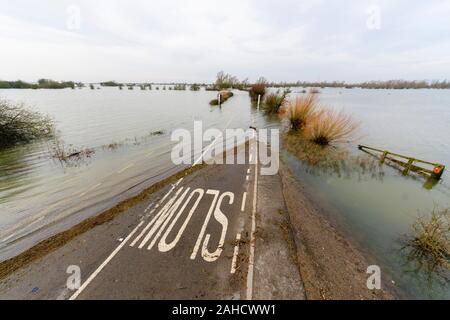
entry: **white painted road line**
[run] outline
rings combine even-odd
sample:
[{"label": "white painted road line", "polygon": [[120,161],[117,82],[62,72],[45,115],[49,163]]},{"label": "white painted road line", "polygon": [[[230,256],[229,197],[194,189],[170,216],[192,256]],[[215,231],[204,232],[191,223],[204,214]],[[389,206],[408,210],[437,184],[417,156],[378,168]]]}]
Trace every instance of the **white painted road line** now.
[{"label": "white painted road line", "polygon": [[[161,214],[161,211],[164,211],[164,207],[147,225],[141,232],[134,240],[130,245],[130,247],[133,247],[144,235],[147,231],[159,218]],[[181,189],[169,200],[168,204],[171,204],[177,198],[179,194],[182,189]],[[150,212],[152,212],[157,208],[155,208]],[[141,249],[143,245],[139,247]]]},{"label": "white painted road line", "polygon": [[152,206],[153,206],[154,202],[151,202],[144,211],[145,214]]},{"label": "white painted road line", "polygon": [[216,190],[207,190],[207,192],[206,193],[214,196],[210,207],[203,224],[200,233],[198,237],[190,258],[191,260],[195,260],[197,253],[199,249],[205,233],[207,225],[208,225],[210,218],[213,212],[216,205],[217,200],[219,196],[220,191]]},{"label": "white painted road line", "polygon": [[[137,231],[144,223],[143,219],[132,231],[109,256],[94,272],[83,284],[68,300],[75,300],[81,293],[89,284],[102,270],[114,257],[121,249],[133,236]],[[161,199],[157,205],[158,207],[167,197],[175,188],[177,186],[182,182],[183,178],[182,178],[177,181],[177,183],[173,185],[171,190]]]},{"label": "white painted road line", "polygon": [[92,281],[102,270],[112,259],[128,241],[134,234],[142,225],[145,222],[141,221],[132,231],[125,239],[108,257],[89,277],[83,284],[69,299],[70,300],[75,300]]},{"label": "white painted road line", "polygon": [[119,174],[123,173],[125,171],[130,168],[134,166],[134,163],[131,163],[129,164],[123,168],[116,172]]},{"label": "white painted road line", "polygon": [[256,216],[257,195],[258,173],[258,153],[257,134],[256,136],[256,145],[257,143],[256,149],[255,170],[254,186],[253,199],[252,218],[251,233],[250,246],[250,250],[248,266],[247,283],[247,293],[246,300],[252,300],[253,290],[254,263],[255,248]]},{"label": "white painted road line", "polygon": [[241,211],[244,212],[245,210],[246,204],[247,192],[245,192],[244,191],[243,196],[241,207]]},{"label": "white painted road line", "polygon": [[241,238],[241,234],[239,233],[238,232],[236,239],[236,243],[234,248],[234,252],[233,256],[231,269],[230,273],[235,275],[237,263],[237,258],[239,251],[239,247]]},{"label": "white painted road line", "polygon": [[99,183],[91,187],[84,192],[80,194],[80,198],[81,197],[87,194],[88,192],[93,190],[103,184],[101,183]]},{"label": "white painted road line", "polygon": [[[192,166],[193,167],[197,165],[201,162],[202,162],[204,156],[209,149],[215,144],[217,140],[222,138],[223,137],[223,133],[219,134],[214,140],[204,151],[200,157],[196,160]],[[231,116],[229,120],[225,126],[225,129],[227,129],[229,125],[234,117],[235,116]]]},{"label": "white painted road line", "polygon": [[[171,188],[164,196],[156,205],[150,212],[151,215],[165,200],[176,187],[182,182],[183,178],[181,178],[174,184],[173,184]],[[153,202],[144,210],[144,214],[145,213],[150,209],[153,204]]]}]

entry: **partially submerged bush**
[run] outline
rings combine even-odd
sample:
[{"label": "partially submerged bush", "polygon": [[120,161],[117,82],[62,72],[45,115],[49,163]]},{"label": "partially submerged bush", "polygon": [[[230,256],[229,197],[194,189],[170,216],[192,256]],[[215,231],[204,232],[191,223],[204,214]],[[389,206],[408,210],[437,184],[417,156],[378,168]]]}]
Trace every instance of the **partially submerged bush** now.
[{"label": "partially submerged bush", "polygon": [[263,106],[266,112],[271,113],[278,113],[283,106],[285,105],[288,93],[288,91],[283,91],[285,92],[281,93],[278,91],[275,93],[271,93],[267,95],[264,101],[264,105]]},{"label": "partially submerged bush", "polygon": [[304,129],[304,133],[307,140],[319,145],[324,146],[339,142],[346,142],[356,130],[358,126],[353,120],[351,116],[341,112],[337,112],[330,110],[321,110],[323,111],[316,112],[307,123]]},{"label": "partially submerged bush", "polygon": [[[186,90],[186,84],[176,84],[175,86],[174,84],[173,90],[177,90],[182,91]],[[165,90],[165,86],[164,85],[163,90]]]},{"label": "partially submerged bush", "polygon": [[208,103],[212,106],[216,106],[219,105],[219,100],[217,99],[213,99]]},{"label": "partially submerged bush", "polygon": [[429,215],[423,216],[419,216],[412,227],[412,234],[407,236],[403,250],[408,249],[408,259],[418,264],[419,269],[423,269],[428,272],[436,272],[442,275],[448,274],[450,267],[450,209],[440,210],[434,209]]},{"label": "partially submerged bush", "polygon": [[439,211],[433,210],[429,217],[424,217],[422,216],[417,219],[413,226],[414,234],[412,241],[412,245],[421,251],[423,254],[428,256],[439,264],[444,266],[448,269],[450,269],[450,209],[445,209],[447,210]]},{"label": "partially submerged bush", "polygon": [[[224,103],[230,98],[234,95],[233,92],[224,90],[218,93],[218,96],[220,96],[220,104]],[[219,105],[219,100],[218,98],[210,101],[210,105]]]},{"label": "partially submerged bush", "polygon": [[307,122],[318,110],[318,100],[316,95],[312,94],[309,94],[305,96],[300,96],[296,97],[294,101],[290,101],[287,111],[287,117],[290,122],[292,130],[300,130],[304,128]]},{"label": "partially submerged bush", "polygon": [[249,93],[252,100],[257,100],[259,95],[261,98],[265,95],[266,91],[266,84],[264,83],[259,83],[252,85],[250,88]]},{"label": "partially submerged bush", "polygon": [[27,109],[23,104],[14,104],[0,99],[0,148],[6,147],[20,143],[25,143],[37,139],[51,137],[54,133],[54,125],[52,119],[38,112]]},{"label": "partially submerged bush", "polygon": [[158,130],[156,131],[150,132],[150,136],[163,135],[165,132],[162,130]]}]

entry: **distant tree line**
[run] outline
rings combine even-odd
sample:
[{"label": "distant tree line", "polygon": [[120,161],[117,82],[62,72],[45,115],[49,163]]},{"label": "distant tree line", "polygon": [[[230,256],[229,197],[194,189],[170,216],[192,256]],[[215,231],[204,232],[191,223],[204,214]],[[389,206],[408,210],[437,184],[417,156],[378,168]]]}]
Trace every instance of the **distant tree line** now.
[{"label": "distant tree line", "polygon": [[241,81],[236,77],[229,74],[225,73],[221,71],[217,74],[216,79],[216,81],[211,89],[219,90],[230,89],[237,89],[241,90],[248,87],[249,86],[248,82],[248,78]]},{"label": "distant tree line", "polygon": [[421,80],[421,81],[393,80],[386,81],[371,81],[359,83],[349,83],[336,81],[332,82],[312,82],[298,81],[294,83],[282,82],[275,83],[273,82],[268,84],[268,86],[275,87],[309,87],[332,88],[353,88],[376,89],[450,89],[450,84],[447,80],[441,81],[436,80],[432,81]]},{"label": "distant tree line", "polygon": [[[252,86],[264,84],[265,87],[305,87],[328,88],[353,88],[376,89],[450,89],[450,82],[446,80],[441,81],[437,80],[431,81],[422,80],[418,81],[396,80],[380,81],[372,81],[356,83],[347,83],[343,81],[323,82],[310,82],[306,81],[288,82],[270,82],[263,78],[258,79],[255,83],[249,83],[248,79],[240,80],[236,77],[221,71],[216,75],[216,80],[212,85],[200,84],[190,84],[191,90],[196,91],[202,86],[209,90],[214,90],[218,91],[228,89],[249,90]],[[73,88],[77,87],[81,88],[85,86],[83,83],[70,81],[56,81],[49,79],[41,79],[36,83],[31,83],[20,80],[14,81],[6,81],[0,80],[0,89],[56,89]],[[131,83],[125,84],[114,81],[100,82],[100,86],[109,87],[117,87],[122,88],[124,85],[129,87],[138,85],[145,89],[152,89],[152,83],[140,83],[142,84]],[[186,90],[187,83],[160,83],[160,85],[173,85],[173,90]]]},{"label": "distant tree line", "polygon": [[0,89],[58,89],[71,88],[75,88],[76,84],[72,81],[64,81],[60,82],[48,79],[41,79],[36,83],[30,83],[23,81],[19,80],[15,81],[6,81],[0,80]]}]

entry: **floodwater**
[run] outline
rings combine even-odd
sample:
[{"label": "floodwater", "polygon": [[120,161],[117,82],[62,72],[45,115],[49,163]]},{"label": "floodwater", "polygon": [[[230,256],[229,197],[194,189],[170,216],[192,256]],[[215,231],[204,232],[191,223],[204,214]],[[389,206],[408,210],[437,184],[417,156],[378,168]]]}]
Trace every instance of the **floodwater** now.
[{"label": "floodwater", "polygon": [[[99,90],[82,89],[46,90],[0,90],[0,98],[22,103],[54,118],[60,138],[68,150],[94,149],[95,153],[91,156],[67,163],[62,163],[49,156],[54,141],[45,141],[9,149],[0,153],[0,261],[15,255],[39,241],[90,216],[109,208],[186,166],[175,166],[171,160],[172,147],[179,142],[171,141],[171,132],[179,127],[192,132],[194,121],[202,120],[204,129],[247,128],[255,121],[259,127],[271,126],[270,122],[250,106],[247,92],[238,92],[221,107],[209,105],[209,101],[216,98],[217,93],[209,91],[185,91],[163,90],[158,90],[103,88]],[[201,154],[192,154],[192,160],[197,159]]]},{"label": "floodwater", "polygon": [[[180,169],[173,164],[170,157],[172,147],[176,142],[170,142],[171,131],[177,128],[192,129],[194,120],[202,120],[205,128],[247,128],[253,124],[259,127],[279,127],[277,117],[269,117],[252,107],[247,92],[238,92],[221,107],[211,107],[208,103],[217,93],[208,91],[132,90],[113,88],[103,88],[99,90],[0,90],[0,98],[22,102],[54,117],[62,140],[75,148],[94,148],[95,153],[89,158],[64,165],[48,156],[51,142],[39,142],[6,150],[0,153],[0,261],[17,254],[45,237],[110,207]],[[431,188],[424,188],[425,178],[410,176],[405,178],[398,170],[385,166],[375,172],[347,169],[346,173],[320,169],[309,166],[287,153],[282,153],[295,172],[328,213],[333,216],[366,251],[381,268],[382,274],[392,280],[401,291],[410,296],[420,298],[450,298],[450,287],[437,276],[429,279],[423,271],[414,271],[400,249],[402,236],[410,232],[412,224],[419,213],[426,213],[433,209],[450,207],[450,176],[447,170],[440,182]],[[361,153],[356,147],[359,143],[426,160],[450,165],[450,90],[398,90],[322,89],[319,97],[323,104],[350,113],[361,124],[356,140],[350,144],[351,151],[355,156]],[[301,89],[293,89],[291,95],[301,94]]]},{"label": "floodwater", "polygon": [[[433,209],[440,210],[450,208],[450,171],[446,171],[439,182],[430,188],[425,178],[413,175],[403,176],[400,170],[385,165],[363,170],[356,164],[340,170],[320,169],[296,160],[291,154],[284,155],[293,168],[296,175],[309,189],[310,193],[333,218],[344,227],[353,238],[371,255],[375,257],[374,264],[381,266],[381,276],[385,275],[407,296],[426,299],[450,299],[450,284],[445,280],[445,276],[450,277],[450,270],[444,271],[439,275],[416,269],[419,261],[407,260],[408,248],[403,249],[405,236],[410,235],[412,231],[412,225],[418,216],[430,213]],[[351,114],[361,125],[355,139],[349,146],[352,156],[360,156],[364,155],[356,146],[362,144],[432,162],[446,165],[450,170],[450,90],[387,90],[339,89],[321,89],[320,100],[324,106]],[[293,93],[301,91],[293,89]]]}]

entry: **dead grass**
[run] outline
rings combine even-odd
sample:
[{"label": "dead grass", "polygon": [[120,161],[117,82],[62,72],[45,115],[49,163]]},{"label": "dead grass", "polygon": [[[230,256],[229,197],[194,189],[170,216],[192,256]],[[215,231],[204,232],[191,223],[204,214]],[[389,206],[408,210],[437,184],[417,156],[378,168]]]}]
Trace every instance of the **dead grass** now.
[{"label": "dead grass", "polygon": [[429,215],[420,215],[412,226],[412,233],[407,237],[405,245],[402,249],[409,249],[409,261],[415,261],[419,269],[430,273],[435,272],[441,273],[438,271],[450,271],[450,208],[443,210],[434,209]]},{"label": "dead grass", "polygon": [[85,158],[90,158],[95,152],[95,150],[91,148],[87,148],[77,149],[70,145],[67,146],[64,141],[57,137],[55,137],[52,144],[49,148],[49,150],[51,157],[58,160],[63,163],[69,163],[76,162],[80,161]]},{"label": "dead grass", "polygon": [[257,83],[252,85],[249,91],[250,96],[252,100],[257,100],[259,95],[260,96],[262,97],[265,95],[266,91],[266,84],[264,83]]},{"label": "dead grass", "polygon": [[[230,98],[234,95],[233,92],[225,90],[223,90],[218,93],[218,96],[220,96],[220,104],[222,104],[224,103]],[[212,106],[220,105],[219,104],[219,99],[212,99],[209,104]]]},{"label": "dead grass", "polygon": [[287,113],[287,117],[290,122],[292,130],[300,130],[304,128],[307,122],[318,110],[318,100],[316,95],[312,94],[309,94],[305,96],[299,96],[294,100],[289,102]]},{"label": "dead grass", "polygon": [[307,123],[304,129],[306,139],[318,145],[325,146],[340,142],[347,142],[358,127],[358,124],[353,120],[351,116],[342,112],[338,112],[330,110],[321,110],[323,111],[316,112]]}]

